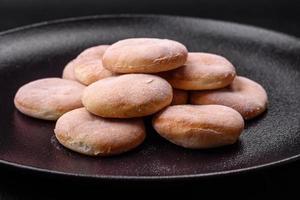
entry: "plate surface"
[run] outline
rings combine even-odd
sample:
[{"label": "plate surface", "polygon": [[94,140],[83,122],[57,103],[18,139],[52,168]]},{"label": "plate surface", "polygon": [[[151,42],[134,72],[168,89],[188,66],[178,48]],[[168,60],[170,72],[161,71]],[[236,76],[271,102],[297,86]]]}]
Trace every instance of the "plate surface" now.
[{"label": "plate surface", "polygon": [[[0,34],[0,149],[0,163],[11,166],[52,174],[108,179],[163,179],[203,177],[241,172],[284,163],[297,159],[300,153],[300,42],[295,38],[285,35],[257,28],[229,23],[191,18],[164,16],[130,16],[107,16],[89,17],[56,21],[12,30]],[[248,77],[260,83],[267,91],[269,98],[269,109],[265,114],[258,118],[248,122],[239,142],[234,145],[210,150],[189,150],[178,147],[168,142],[157,135],[150,126],[150,119],[146,120],[148,135],[145,143],[135,150],[122,155],[108,158],[93,158],[74,153],[60,146],[54,137],[53,130],[55,123],[35,119],[24,116],[15,109],[13,103],[14,94],[21,85],[38,78],[60,76],[64,65],[81,51],[88,47],[99,44],[110,44],[118,40],[132,37],[153,37],[174,39],[184,43],[190,51],[201,51],[215,53],[225,56],[236,66],[238,74]]]}]

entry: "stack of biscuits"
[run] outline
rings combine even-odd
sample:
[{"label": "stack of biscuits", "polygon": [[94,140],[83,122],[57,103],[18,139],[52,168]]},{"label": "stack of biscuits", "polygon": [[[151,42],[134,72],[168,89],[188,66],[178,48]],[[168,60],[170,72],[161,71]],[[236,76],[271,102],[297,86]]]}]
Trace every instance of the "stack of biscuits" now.
[{"label": "stack of biscuits", "polygon": [[214,54],[199,52],[189,52],[184,45],[176,41],[166,39],[146,38],[133,38],[121,40],[111,45],[100,45],[86,49],[66,65],[62,78],[50,78],[40,79],[26,84],[19,89],[15,96],[14,102],[17,109],[28,116],[46,120],[57,120],[54,131],[56,137],[61,144],[67,148],[83,154],[97,156],[105,156],[114,155],[129,151],[142,143],[147,135],[143,120],[147,116],[152,117],[152,124],[157,133],[172,143],[186,148],[199,149],[218,147],[235,143],[244,129],[244,120],[252,119],[265,111],[267,107],[267,95],[263,87],[248,78],[237,76],[235,68],[226,58]]}]

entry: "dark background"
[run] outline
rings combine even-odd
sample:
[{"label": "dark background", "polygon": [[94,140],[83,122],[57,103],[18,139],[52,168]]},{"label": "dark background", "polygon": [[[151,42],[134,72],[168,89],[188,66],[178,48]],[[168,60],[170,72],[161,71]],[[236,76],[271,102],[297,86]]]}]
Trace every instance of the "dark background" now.
[{"label": "dark background", "polygon": [[0,30],[3,30],[19,26],[42,21],[61,18],[101,14],[126,13],[149,13],[193,16],[231,21],[264,27],[287,33],[293,35],[300,36],[299,22],[300,20],[300,0],[150,0],[146,1],[140,0],[51,0],[47,1],[43,0],[0,0]]},{"label": "dark background", "polygon": [[[300,38],[300,0],[294,0],[183,0],[179,1],[173,0],[152,0],[148,1],[134,0],[55,0],[48,1],[42,0],[0,0],[0,31],[24,25],[48,20],[89,15],[123,13],[145,13],[179,15],[216,19],[253,25],[271,29],[295,36]],[[222,198],[227,195],[234,199],[252,199],[256,197],[266,198],[277,197],[288,198],[292,195],[297,195],[300,175],[300,161],[288,165],[246,174],[190,182],[170,182],[158,183],[154,182],[140,183],[112,183],[102,182],[94,183],[84,180],[77,181],[61,178],[39,176],[1,167],[0,168],[0,199],[56,199],[62,196],[66,198],[83,197],[87,199],[94,195],[98,198],[103,198],[104,193],[111,195],[120,194],[126,194],[133,195],[137,192],[144,192],[148,196],[157,195],[155,188],[168,195],[173,194],[190,195],[196,195],[199,199],[205,195]]]}]

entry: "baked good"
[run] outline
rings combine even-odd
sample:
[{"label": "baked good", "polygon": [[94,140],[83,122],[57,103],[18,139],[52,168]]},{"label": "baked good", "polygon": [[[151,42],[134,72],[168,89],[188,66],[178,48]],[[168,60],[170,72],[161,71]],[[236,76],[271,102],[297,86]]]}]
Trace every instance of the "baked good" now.
[{"label": "baked good", "polygon": [[172,100],[172,88],[168,82],[158,76],[143,74],[128,74],[120,76],[111,77],[97,81],[86,88],[83,94],[82,100],[83,104],[89,112],[99,116],[113,118],[128,118],[146,116],[154,113],[160,110],[170,104]]},{"label": "baked good", "polygon": [[111,45],[105,52],[103,56],[103,66],[107,69],[113,72],[118,73],[154,73],[164,71],[166,71],[177,68],[183,65],[186,61],[187,55],[187,51],[186,47],[182,44],[178,42],[171,40],[166,39],[146,38],[132,38],[119,41]]},{"label": "baked good", "polygon": [[230,84],[233,80],[236,74],[234,66],[226,59],[221,56],[213,54],[193,52],[194,53],[189,53],[186,63],[181,67],[174,70],[162,73],[160,75],[167,80],[174,88],[186,90],[204,90],[222,88]]},{"label": "baked good", "polygon": [[74,67],[74,60],[71,61],[64,67],[62,77],[64,79],[72,80],[77,81],[76,76],[75,78]]},{"label": "baked good", "polygon": [[142,119],[108,119],[93,115],[84,108],[79,108],[66,113],[59,118],[56,124],[54,132],[56,137],[61,144],[71,150],[84,154],[94,156],[106,156],[119,154],[130,150],[141,144],[144,140],[146,135],[144,125]]},{"label": "baked good", "polygon": [[238,139],[244,127],[244,122],[242,116],[235,110],[225,106],[217,105],[177,105],[175,106],[170,106],[165,109],[154,116],[153,121],[153,128],[163,137],[173,143],[186,148],[199,149],[218,147],[235,143]]},{"label": "baked good", "polygon": [[82,83],[86,85],[88,85],[98,80],[108,77],[112,76],[115,74],[110,71],[104,68],[102,64],[102,57],[105,51],[109,46],[107,45],[100,45],[98,46],[92,47],[85,50],[80,54],[77,57],[72,63],[74,66],[74,71],[76,79],[80,81]]},{"label": "baked good", "polygon": [[75,81],[58,78],[46,78],[33,81],[28,83],[19,88],[15,96],[14,101],[16,108],[21,112],[29,116],[41,119],[50,120],[55,120],[60,117],[64,113],[77,108],[82,107],[81,96],[85,87],[81,84]]},{"label": "baked good", "polygon": [[217,90],[207,91],[198,91],[192,93],[190,99],[192,104],[204,105],[205,104],[215,104],[224,105],[232,108],[236,110],[246,119],[251,119],[259,115],[265,111],[267,107],[268,98],[266,92],[263,87],[259,84],[247,78],[241,76],[237,76],[234,80],[231,85],[225,88]]}]

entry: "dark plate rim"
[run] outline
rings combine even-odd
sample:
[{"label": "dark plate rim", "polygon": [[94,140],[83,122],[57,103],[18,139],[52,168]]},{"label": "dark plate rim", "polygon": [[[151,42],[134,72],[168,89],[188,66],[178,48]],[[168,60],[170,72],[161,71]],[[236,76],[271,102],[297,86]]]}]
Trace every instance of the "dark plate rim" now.
[{"label": "dark plate rim", "polygon": [[[83,178],[103,180],[131,180],[142,181],[173,180],[197,179],[201,178],[216,177],[234,175],[266,169],[267,168],[276,167],[293,162],[300,159],[300,152],[299,154],[283,159],[276,161],[250,167],[224,171],[218,172],[213,172],[200,174],[186,175],[157,176],[127,176],[105,175],[90,175],[80,174],[51,170],[24,165],[11,162],[0,159],[0,165],[17,169],[21,169],[30,172],[36,172],[47,175]],[[19,27],[0,32],[0,36],[10,35],[9,34],[26,30],[34,28],[43,27],[49,25],[58,24],[67,22],[80,21],[103,18],[153,18],[157,17],[162,18],[173,18],[171,17],[180,18],[199,19],[210,22],[215,22],[220,23],[251,28],[275,34],[279,37],[286,37],[295,41],[300,42],[297,37],[275,31],[249,25],[245,25],[237,23],[218,20],[197,18],[195,17],[184,16],[168,15],[141,14],[114,14],[112,15],[94,15],[90,16],[76,17],[54,20],[36,23],[29,25]]]},{"label": "dark plate rim", "polygon": [[188,180],[194,180],[204,178],[223,177],[231,175],[237,175],[244,174],[250,172],[257,172],[268,168],[268,169],[277,167],[291,163],[296,161],[300,159],[300,154],[284,159],[277,161],[251,167],[243,168],[239,169],[229,170],[218,172],[213,172],[200,174],[186,175],[181,175],[159,176],[130,176],[108,175],[89,175],[72,173],[64,172],[53,170],[49,170],[25,165],[14,163],[8,161],[0,160],[0,165],[8,167],[11,167],[15,169],[20,169],[24,170],[28,172],[37,172],[44,175],[58,176],[71,178],[73,177],[85,179],[102,180],[118,181],[122,180],[137,181],[165,181]]}]

